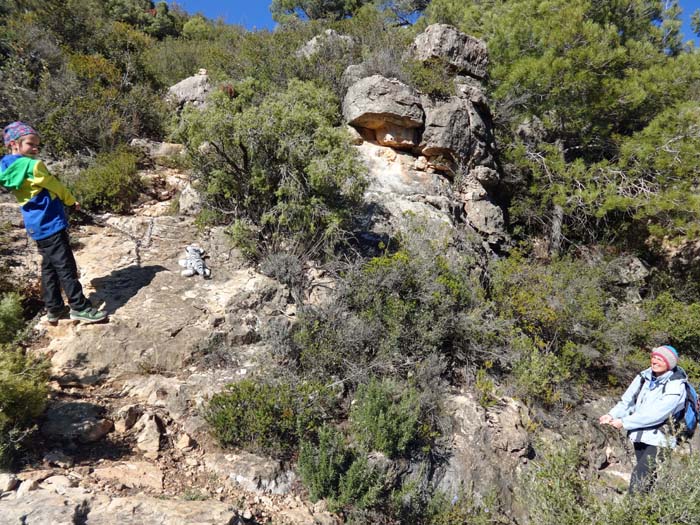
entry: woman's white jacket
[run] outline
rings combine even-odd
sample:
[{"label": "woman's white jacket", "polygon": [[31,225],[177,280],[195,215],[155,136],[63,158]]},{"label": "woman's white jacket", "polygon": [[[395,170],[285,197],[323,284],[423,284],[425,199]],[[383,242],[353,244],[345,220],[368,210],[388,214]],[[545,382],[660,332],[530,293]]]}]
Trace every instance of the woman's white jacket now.
[{"label": "woman's white jacket", "polygon": [[670,416],[679,412],[684,408],[686,396],[685,384],[687,377],[682,369],[676,368],[666,372],[655,379],[652,375],[651,367],[637,375],[623,395],[620,401],[609,411],[609,415],[617,419],[621,419],[623,426],[632,442],[639,442],[655,446],[675,448],[676,440],[672,434],[671,427],[667,424]]}]

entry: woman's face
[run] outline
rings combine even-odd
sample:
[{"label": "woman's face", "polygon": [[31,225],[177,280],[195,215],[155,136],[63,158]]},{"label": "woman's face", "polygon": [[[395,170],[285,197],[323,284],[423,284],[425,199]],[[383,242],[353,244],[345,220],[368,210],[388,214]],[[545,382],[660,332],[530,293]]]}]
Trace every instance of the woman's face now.
[{"label": "woman's face", "polygon": [[651,365],[652,371],[656,374],[661,374],[669,370],[667,363],[660,357],[656,355],[651,355]]}]

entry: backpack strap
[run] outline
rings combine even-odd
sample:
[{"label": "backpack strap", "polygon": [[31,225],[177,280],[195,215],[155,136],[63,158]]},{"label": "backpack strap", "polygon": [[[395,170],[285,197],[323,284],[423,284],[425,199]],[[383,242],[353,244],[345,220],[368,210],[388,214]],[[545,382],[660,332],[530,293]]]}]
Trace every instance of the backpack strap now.
[{"label": "backpack strap", "polygon": [[674,370],[672,375],[663,383],[662,389],[662,393],[666,394],[665,393],[667,384],[671,381],[677,380],[681,380],[685,386],[688,384],[688,378],[687,374],[684,369],[677,365]]},{"label": "backpack strap", "polygon": [[640,393],[645,383],[645,379],[644,375],[640,372],[638,375],[640,378],[640,385],[632,400],[634,405],[636,405],[637,400]]}]

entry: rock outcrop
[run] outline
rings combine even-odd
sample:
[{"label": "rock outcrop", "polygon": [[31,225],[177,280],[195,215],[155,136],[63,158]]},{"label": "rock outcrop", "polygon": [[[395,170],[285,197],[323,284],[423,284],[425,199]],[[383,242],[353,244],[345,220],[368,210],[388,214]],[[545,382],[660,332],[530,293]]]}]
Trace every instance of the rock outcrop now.
[{"label": "rock outcrop", "polygon": [[187,104],[201,108],[205,108],[207,98],[212,89],[206,69],[200,69],[198,73],[179,82],[168,89],[168,98],[176,103],[180,110]]},{"label": "rock outcrop", "polygon": [[461,497],[463,487],[470,487],[470,494],[477,502],[482,503],[488,498],[495,487],[499,487],[499,500],[503,502],[506,508],[512,508],[515,487],[517,486],[518,476],[532,451],[531,437],[527,429],[530,422],[530,415],[524,404],[511,399],[503,399],[495,406],[487,410],[480,406],[474,397],[468,394],[450,396],[446,401],[446,412],[451,414],[452,430],[451,452],[446,463],[438,472],[438,488],[453,497]]},{"label": "rock outcrop", "polygon": [[184,145],[175,143],[161,142],[138,138],[133,138],[129,144],[131,147],[139,149],[148,157],[156,161],[160,159],[184,156],[186,151]]},{"label": "rock outcrop", "polygon": [[489,114],[475,105],[470,99],[458,97],[451,97],[446,100],[432,100],[424,95],[421,102],[426,114],[425,127],[419,147],[421,153],[428,158],[443,157],[445,165],[441,171],[458,172],[476,166],[496,167],[493,155],[495,148],[492,135]]},{"label": "rock outcrop", "polygon": [[335,54],[351,51],[355,43],[352,37],[346,35],[342,35],[332,29],[327,29],[321,34],[316,36],[309,41],[296,52],[297,56],[309,59],[320,53],[325,48],[331,48]]},{"label": "rock outcrop", "polygon": [[506,237],[503,211],[494,203],[492,192],[496,190],[500,179],[495,160],[495,149],[490,112],[479,79],[485,76],[488,57],[484,44],[446,25],[434,25],[417,37],[411,52],[418,59],[423,61],[442,60],[455,72],[455,95],[445,99],[428,96],[395,79],[388,79],[379,75],[365,76],[366,68],[361,64],[348,67],[343,76],[343,84],[349,84],[343,103],[343,115],[348,124],[357,130],[358,148],[369,169],[371,183],[367,193],[367,200],[373,205],[365,222],[374,234],[387,235],[405,212],[409,212],[451,224],[466,223],[492,244],[499,244]]},{"label": "rock outcrop", "polygon": [[412,149],[417,143],[419,129],[424,125],[424,114],[418,92],[406,85],[396,80],[387,79],[379,75],[374,75],[360,80],[349,88],[343,102],[343,116],[348,123],[357,128],[372,130],[379,144],[403,149]]},{"label": "rock outcrop", "polygon": [[482,41],[461,32],[452,26],[444,24],[434,24],[427,27],[425,31],[416,37],[410,52],[413,57],[422,62],[438,61],[447,65],[457,74],[466,74],[482,80],[486,77],[489,58],[486,44]]}]

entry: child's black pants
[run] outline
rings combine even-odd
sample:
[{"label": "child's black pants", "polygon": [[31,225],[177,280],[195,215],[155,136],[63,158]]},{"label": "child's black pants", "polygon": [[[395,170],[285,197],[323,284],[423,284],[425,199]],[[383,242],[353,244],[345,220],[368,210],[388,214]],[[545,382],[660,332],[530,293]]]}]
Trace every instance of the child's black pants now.
[{"label": "child's black pants", "polygon": [[68,232],[64,229],[49,237],[36,241],[42,258],[42,285],[43,297],[47,310],[53,312],[60,312],[64,304],[61,294],[61,288],[65,293],[70,307],[74,310],[83,310],[92,305],[84,295],[82,287],[78,279],[77,266],[69,242]]}]

